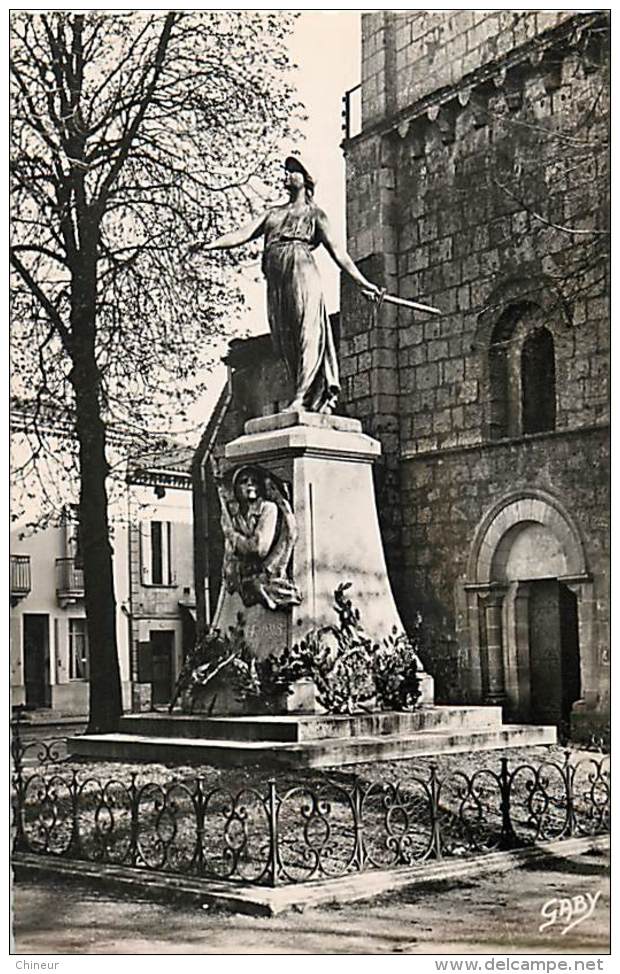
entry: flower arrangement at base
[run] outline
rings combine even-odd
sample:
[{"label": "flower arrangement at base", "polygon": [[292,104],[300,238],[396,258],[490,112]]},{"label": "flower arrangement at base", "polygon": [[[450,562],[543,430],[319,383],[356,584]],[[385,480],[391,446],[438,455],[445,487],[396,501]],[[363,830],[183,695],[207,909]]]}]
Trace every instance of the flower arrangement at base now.
[{"label": "flower arrangement at base", "polygon": [[254,658],[246,642],[243,617],[239,615],[237,623],[225,636],[217,630],[209,631],[202,639],[184,665],[171,708],[182,691],[194,696],[218,678],[228,678],[236,699],[244,704],[246,712],[275,714],[286,712],[286,700],[296,682],[307,678],[314,683],[318,703],[327,714],[350,714],[382,710],[413,710],[420,696],[418,673],[422,668],[415,646],[405,634],[395,630],[380,643],[372,640],[364,631],[359,611],[347,595],[351,583],[341,583],[334,593],[334,606],[338,624],[311,629],[303,640],[263,659]]},{"label": "flower arrangement at base", "polygon": [[190,708],[198,693],[216,681],[218,677],[222,677],[235,660],[242,657],[251,660],[251,653],[245,639],[244,618],[239,614],[235,625],[230,627],[227,634],[218,629],[209,629],[198,638],[194,647],[184,660],[169,707],[171,713],[179,700],[184,696],[190,699]]}]

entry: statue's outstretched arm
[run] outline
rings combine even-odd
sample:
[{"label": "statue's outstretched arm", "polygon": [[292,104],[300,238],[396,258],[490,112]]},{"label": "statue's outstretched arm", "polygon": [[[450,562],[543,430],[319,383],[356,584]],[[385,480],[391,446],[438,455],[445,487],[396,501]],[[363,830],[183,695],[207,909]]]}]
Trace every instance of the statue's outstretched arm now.
[{"label": "statue's outstretched arm", "polygon": [[196,243],[191,249],[192,252],[230,249],[244,244],[263,235],[266,213],[262,213],[245,224],[236,230],[222,235],[209,243]]},{"label": "statue's outstretched arm", "polygon": [[380,288],[366,279],[356,266],[352,259],[345,249],[341,247],[333,236],[328,218],[324,212],[319,209],[317,217],[317,226],[320,239],[332,258],[342,271],[348,274],[357,285],[370,293],[369,297],[379,298],[381,293]]}]

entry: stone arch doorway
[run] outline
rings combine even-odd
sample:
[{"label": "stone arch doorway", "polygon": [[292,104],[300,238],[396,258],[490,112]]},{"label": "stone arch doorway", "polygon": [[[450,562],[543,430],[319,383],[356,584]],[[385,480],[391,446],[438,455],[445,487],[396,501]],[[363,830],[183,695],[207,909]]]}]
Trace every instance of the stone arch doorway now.
[{"label": "stone arch doorway", "polygon": [[588,662],[592,657],[592,582],[587,570],[583,544],[573,520],[556,499],[542,490],[513,493],[492,508],[479,525],[472,545],[464,587],[469,635],[470,698],[504,706],[507,716],[525,722],[568,725],[574,705],[582,698],[582,688],[588,685]]}]

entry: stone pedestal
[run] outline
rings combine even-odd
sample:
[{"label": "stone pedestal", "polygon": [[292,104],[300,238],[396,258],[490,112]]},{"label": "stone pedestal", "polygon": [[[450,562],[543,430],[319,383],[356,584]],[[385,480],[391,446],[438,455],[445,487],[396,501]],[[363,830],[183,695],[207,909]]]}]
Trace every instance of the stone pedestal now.
[{"label": "stone pedestal", "polygon": [[412,712],[378,712],[370,714],[340,715],[291,714],[260,716],[222,716],[154,714],[123,716],[117,734],[83,734],[67,741],[71,756],[100,760],[147,761],[208,764],[227,767],[259,764],[273,769],[319,767],[339,768],[343,765],[417,757],[426,755],[556,743],[556,728],[531,725],[502,725],[500,707],[431,706],[419,708]]},{"label": "stone pedestal", "polygon": [[[362,433],[360,422],[354,419],[310,413],[284,413],[248,421],[244,435],[226,445],[224,458],[228,470],[250,463],[269,470],[290,485],[298,535],[292,558],[293,575],[302,595],[302,603],[289,609],[269,610],[261,605],[245,607],[237,593],[231,595],[223,587],[213,624],[226,631],[241,611],[245,619],[246,639],[259,658],[299,641],[310,629],[336,623],[333,593],[340,583],[351,582],[350,596],[361,613],[361,620],[366,633],[379,642],[393,630],[403,631],[388,579],[379,528],[371,466],[380,454],[380,442]],[[433,703],[432,678],[423,674],[423,702]]]}]

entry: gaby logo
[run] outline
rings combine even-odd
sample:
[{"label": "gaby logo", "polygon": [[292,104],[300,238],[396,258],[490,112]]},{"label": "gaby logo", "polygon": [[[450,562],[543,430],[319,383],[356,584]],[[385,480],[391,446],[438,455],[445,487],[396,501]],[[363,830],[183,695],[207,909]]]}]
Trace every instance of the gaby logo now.
[{"label": "gaby logo", "polygon": [[539,932],[557,924],[565,924],[560,932],[563,936],[580,923],[592,915],[602,892],[601,889],[594,894],[589,893],[576,895],[570,898],[551,898],[544,903],[541,908],[541,916],[546,919],[539,927]]}]

